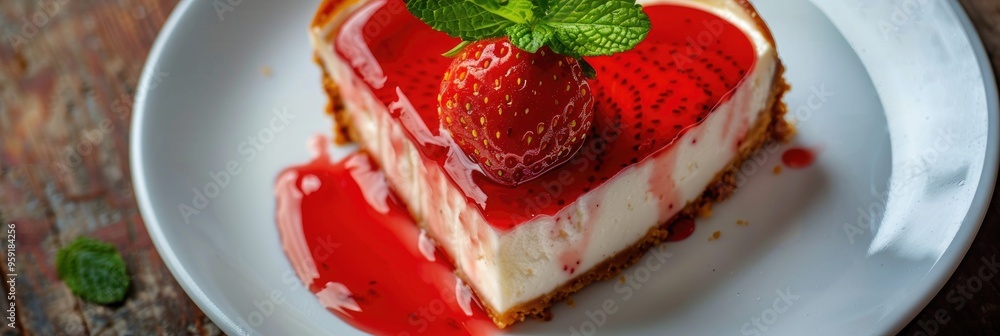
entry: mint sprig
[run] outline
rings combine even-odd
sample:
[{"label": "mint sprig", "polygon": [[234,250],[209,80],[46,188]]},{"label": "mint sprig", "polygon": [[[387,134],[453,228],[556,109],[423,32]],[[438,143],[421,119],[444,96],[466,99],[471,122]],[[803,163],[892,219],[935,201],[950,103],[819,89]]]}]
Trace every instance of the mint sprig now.
[{"label": "mint sprig", "polygon": [[458,37],[468,41],[472,41],[485,38],[502,36],[505,29],[511,25],[519,23],[526,23],[534,19],[533,9],[535,5],[529,0],[511,0],[502,5],[495,0],[420,0],[420,1],[406,1],[407,7],[411,13],[422,20],[436,30],[442,31],[454,37]]},{"label": "mint sprig", "polygon": [[650,19],[633,0],[408,0],[407,7],[413,14],[435,29],[468,41],[507,36],[515,46],[529,52],[535,52],[543,46],[547,46],[557,53],[572,57],[609,55],[631,49],[647,37],[650,27]]},{"label": "mint sprig", "polygon": [[58,275],[75,294],[86,300],[100,304],[111,304],[121,302],[124,298],[130,285],[130,281],[123,259],[113,245],[87,238],[81,237],[58,251],[56,262]]},{"label": "mint sprig", "polygon": [[634,1],[616,0],[612,1],[598,0],[559,0],[551,2],[545,20],[540,24],[550,27],[555,33],[550,45],[554,52],[573,57],[607,55],[632,49],[646,37],[650,29],[650,19]]},{"label": "mint sprig", "polygon": [[533,26],[526,24],[517,24],[507,28],[506,32],[513,44],[519,48],[533,53],[551,41],[556,31],[544,25]]}]

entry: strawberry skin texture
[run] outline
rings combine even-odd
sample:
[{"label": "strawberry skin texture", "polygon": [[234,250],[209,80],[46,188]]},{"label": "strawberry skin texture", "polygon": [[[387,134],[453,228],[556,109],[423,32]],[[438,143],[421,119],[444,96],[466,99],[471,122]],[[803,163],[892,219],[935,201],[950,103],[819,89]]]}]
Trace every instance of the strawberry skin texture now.
[{"label": "strawberry skin texture", "polygon": [[592,124],[594,112],[594,98],[591,87],[576,59],[556,54],[545,46],[535,53],[523,51],[512,45],[506,37],[476,42],[465,47],[444,75],[438,98],[441,124],[470,159],[479,165],[485,175],[494,181],[504,185],[514,186],[535,178],[569,160],[582,146]]}]

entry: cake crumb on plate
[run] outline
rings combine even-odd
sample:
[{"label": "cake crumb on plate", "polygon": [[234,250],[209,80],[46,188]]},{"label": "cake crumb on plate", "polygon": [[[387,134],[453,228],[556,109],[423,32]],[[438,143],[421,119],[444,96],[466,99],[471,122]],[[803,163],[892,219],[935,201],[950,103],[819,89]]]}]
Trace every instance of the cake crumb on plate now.
[{"label": "cake crumb on plate", "polygon": [[709,239],[708,237],[708,241],[712,241],[717,240],[719,239],[721,235],[721,231],[715,231]]}]

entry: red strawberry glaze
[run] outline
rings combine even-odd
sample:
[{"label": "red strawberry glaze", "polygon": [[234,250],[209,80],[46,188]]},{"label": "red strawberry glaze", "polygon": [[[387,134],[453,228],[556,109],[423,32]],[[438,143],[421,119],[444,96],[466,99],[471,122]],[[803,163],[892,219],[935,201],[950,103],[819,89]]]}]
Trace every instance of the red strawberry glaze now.
[{"label": "red strawberry glaze", "polygon": [[683,217],[672,223],[668,230],[670,234],[668,236],[667,241],[672,242],[681,241],[686,239],[690,237],[693,233],[695,229],[695,223],[694,219],[687,217]]},{"label": "red strawberry glaze", "polygon": [[276,185],[278,227],[284,249],[299,278],[332,313],[363,331],[381,335],[480,335],[497,333],[493,323],[456,276],[447,256],[441,252],[423,235],[405,209],[387,187],[384,177],[365,154],[355,154],[338,163],[333,163],[322,146],[327,140],[318,139],[317,157],[310,163],[288,169],[279,176]]},{"label": "red strawberry glaze", "polygon": [[[449,169],[471,169],[475,172],[452,174],[453,180],[482,211],[485,219],[496,229],[509,230],[538,215],[554,215],[582,195],[594,189],[629,167],[671,146],[680,135],[699,123],[740,84],[756,61],[753,45],[743,32],[728,22],[704,11],[677,5],[653,5],[643,8],[652,20],[652,29],[647,39],[633,50],[612,56],[588,58],[599,74],[591,83],[596,97],[594,126],[583,147],[569,162],[517,187],[509,187],[491,181],[465,158],[448,158],[459,153],[440,140],[437,110],[437,97],[439,86],[451,60],[439,55],[456,45],[458,41],[430,28],[407,12],[401,0],[385,0],[369,4],[344,23],[337,36],[337,53],[351,64],[359,78],[363,78],[377,98],[387,106],[397,106],[392,111],[415,111],[420,118],[389,112],[399,118],[425,159]],[[674,197],[662,191],[660,197]],[[668,177],[671,171],[658,171]]]},{"label": "red strawberry glaze", "polygon": [[[582,233],[579,240],[571,247],[561,252],[558,257],[562,266],[562,271],[570,275],[574,275],[578,271],[583,271],[580,267],[582,261],[583,261],[585,249],[588,247],[593,236],[593,225],[590,219],[600,216],[601,209],[599,203],[587,211],[587,219],[578,219],[574,222],[572,214],[567,215],[565,222],[560,216],[556,220],[558,224],[555,231],[550,233],[551,238],[555,239],[566,234],[567,231],[578,231]],[[570,227],[574,225],[580,225],[577,227]],[[577,213],[578,217],[581,214]]]},{"label": "red strawberry glaze", "polygon": [[662,155],[667,155],[666,160],[662,160],[663,164],[654,166],[654,170],[649,179],[650,190],[653,196],[658,198],[658,203],[660,207],[660,212],[659,222],[663,223],[670,219],[678,210],[687,204],[682,204],[682,196],[677,188],[675,180],[672,178],[673,170],[677,163],[677,155],[673,151]]},{"label": "red strawberry glaze", "polygon": [[790,148],[783,153],[782,157],[782,161],[785,166],[795,169],[802,169],[810,167],[815,161],[816,155],[812,150],[805,148]]}]

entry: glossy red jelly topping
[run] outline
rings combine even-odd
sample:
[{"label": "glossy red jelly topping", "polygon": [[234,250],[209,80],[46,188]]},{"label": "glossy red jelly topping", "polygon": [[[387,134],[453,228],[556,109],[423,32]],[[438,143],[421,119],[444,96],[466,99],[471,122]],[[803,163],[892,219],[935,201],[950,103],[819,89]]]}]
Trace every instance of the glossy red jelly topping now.
[{"label": "glossy red jelly topping", "polygon": [[423,235],[405,209],[388,189],[384,177],[365,154],[360,153],[335,164],[324,154],[308,164],[288,169],[279,176],[276,187],[278,225],[283,247],[299,277],[331,312],[363,331],[380,335],[479,335],[496,333],[495,326],[473,298],[468,288],[457,279],[446,255],[435,248],[432,242]]},{"label": "glossy red jelly topping", "polygon": [[815,162],[816,156],[812,150],[805,148],[790,148],[783,153],[782,157],[782,161],[785,166],[795,169],[802,169],[810,167]]},{"label": "glossy red jelly topping", "polygon": [[[701,10],[677,5],[652,5],[643,8],[652,20],[652,28],[647,39],[633,50],[608,57],[587,58],[597,71],[597,78],[592,81],[597,101],[593,128],[582,150],[568,163],[517,187],[508,187],[493,182],[478,172],[472,174],[473,183],[485,196],[485,201],[475,200],[469,192],[470,202],[478,204],[486,220],[497,229],[508,230],[537,215],[553,215],[578,198],[629,167],[669,146],[690,127],[699,123],[739,85],[757,60],[753,45],[743,32],[723,19]],[[439,55],[455,46],[459,41],[433,30],[407,12],[401,0],[370,3],[357,10],[338,33],[336,52],[354,68],[359,83],[366,83],[378,99],[388,106],[401,102],[400,92],[420,116],[418,123],[402,123],[425,158],[444,167],[449,151],[438,144],[419,140],[428,134],[438,136],[437,96],[442,78],[451,60]]]},{"label": "glossy red jelly topping", "polygon": [[671,242],[680,241],[684,240],[688,238],[694,233],[695,229],[695,220],[689,217],[681,217],[672,223],[668,229],[669,233],[667,240]]}]

